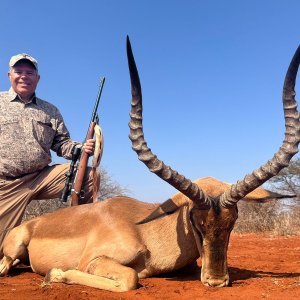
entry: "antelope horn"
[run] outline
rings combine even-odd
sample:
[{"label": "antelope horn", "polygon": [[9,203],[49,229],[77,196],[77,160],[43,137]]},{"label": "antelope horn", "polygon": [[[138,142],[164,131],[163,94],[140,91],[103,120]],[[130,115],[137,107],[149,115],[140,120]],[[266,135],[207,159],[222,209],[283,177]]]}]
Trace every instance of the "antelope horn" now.
[{"label": "antelope horn", "polygon": [[291,159],[298,151],[298,146],[300,139],[300,133],[299,114],[297,110],[297,103],[295,99],[295,87],[296,77],[300,61],[300,45],[294,55],[287,72],[284,83],[283,92],[283,103],[285,123],[285,138],[282,145],[278,151],[273,157],[273,158],[263,165],[258,169],[254,170],[252,174],[249,174],[242,180],[233,185],[220,196],[220,204],[225,207],[232,206],[249,193],[271,178],[279,173],[279,171],[288,165]]},{"label": "antelope horn", "polygon": [[148,147],[143,135],[142,112],[142,94],[139,76],[132,51],[129,38],[127,35],[127,53],[129,70],[130,74],[132,99],[131,104],[130,121],[129,125],[130,129],[130,133],[129,137],[132,142],[132,149],[138,154],[138,158],[147,166],[149,170],[168,183],[192,200],[198,207],[205,207],[209,205],[209,201],[208,198],[202,190],[194,183],[166,165],[154,155]]}]

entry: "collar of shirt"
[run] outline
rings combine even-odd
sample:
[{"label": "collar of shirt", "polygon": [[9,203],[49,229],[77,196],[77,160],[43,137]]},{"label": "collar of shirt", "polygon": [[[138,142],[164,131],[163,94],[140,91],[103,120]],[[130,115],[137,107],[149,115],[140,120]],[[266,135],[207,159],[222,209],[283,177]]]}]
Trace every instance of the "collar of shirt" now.
[{"label": "collar of shirt", "polygon": [[[19,100],[17,101],[22,101],[20,96],[14,91],[12,87],[9,89],[8,96],[8,100],[10,101]],[[36,106],[37,104],[36,98],[37,98],[35,93],[34,93],[31,99],[26,103],[25,104],[25,105],[31,103],[35,104]]]}]

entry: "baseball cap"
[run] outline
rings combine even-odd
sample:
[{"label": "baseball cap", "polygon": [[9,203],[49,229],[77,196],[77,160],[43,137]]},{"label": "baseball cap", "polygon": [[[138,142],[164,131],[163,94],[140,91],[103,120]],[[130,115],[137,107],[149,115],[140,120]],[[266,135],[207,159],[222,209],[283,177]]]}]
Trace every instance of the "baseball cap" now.
[{"label": "baseball cap", "polygon": [[21,53],[23,54],[19,54],[12,56],[9,62],[9,66],[10,68],[14,66],[15,64],[21,60],[27,60],[31,62],[37,71],[38,69],[38,63],[36,59],[29,55],[25,53]]}]

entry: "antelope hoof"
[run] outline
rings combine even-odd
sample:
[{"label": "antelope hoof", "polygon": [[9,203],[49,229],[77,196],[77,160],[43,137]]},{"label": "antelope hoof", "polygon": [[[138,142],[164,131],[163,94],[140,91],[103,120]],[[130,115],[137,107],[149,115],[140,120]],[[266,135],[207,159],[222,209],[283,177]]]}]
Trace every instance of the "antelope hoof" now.
[{"label": "antelope hoof", "polygon": [[0,264],[0,276],[4,276],[7,275],[7,274],[13,263],[13,260],[9,257],[4,256],[1,261]]},{"label": "antelope hoof", "polygon": [[44,281],[45,284],[53,283],[60,283],[64,282],[64,272],[60,269],[56,268],[52,268],[46,275]]}]

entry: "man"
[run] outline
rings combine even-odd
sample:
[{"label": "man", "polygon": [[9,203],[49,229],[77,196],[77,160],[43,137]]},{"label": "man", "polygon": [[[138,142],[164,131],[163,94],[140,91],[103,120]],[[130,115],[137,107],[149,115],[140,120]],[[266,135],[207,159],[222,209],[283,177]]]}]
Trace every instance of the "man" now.
[{"label": "man", "polygon": [[[40,77],[37,60],[27,54],[19,54],[10,58],[8,76],[12,86],[9,91],[0,93],[0,259],[3,255],[2,246],[4,238],[10,230],[20,224],[27,205],[32,200],[51,199],[59,197],[63,189],[65,181],[65,174],[69,168],[69,164],[55,165],[49,166],[51,159],[50,149],[56,152],[58,156],[62,156],[67,159],[71,159],[73,147],[81,144],[71,140],[69,134],[59,110],[53,105],[37,97],[35,93]],[[84,184],[85,196],[84,203],[92,202],[92,176],[87,176]],[[90,155],[93,154],[95,141],[91,139],[86,141],[82,149]]]}]

